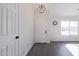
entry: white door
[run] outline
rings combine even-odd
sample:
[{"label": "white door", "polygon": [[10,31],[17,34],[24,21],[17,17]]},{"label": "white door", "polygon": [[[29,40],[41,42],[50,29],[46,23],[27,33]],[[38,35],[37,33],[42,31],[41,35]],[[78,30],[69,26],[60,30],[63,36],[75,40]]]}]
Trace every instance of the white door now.
[{"label": "white door", "polygon": [[14,56],[18,55],[19,51],[18,53],[18,39],[16,39],[16,36],[20,35],[19,34],[18,30],[19,32],[18,25],[18,9],[16,4],[0,4],[0,56]]},{"label": "white door", "polygon": [[41,43],[48,43],[47,36],[47,19],[43,18],[38,18],[40,19],[36,19],[36,24],[35,25],[36,27],[35,32],[36,30],[36,35],[34,36],[36,36],[35,40],[36,38],[36,42]]}]

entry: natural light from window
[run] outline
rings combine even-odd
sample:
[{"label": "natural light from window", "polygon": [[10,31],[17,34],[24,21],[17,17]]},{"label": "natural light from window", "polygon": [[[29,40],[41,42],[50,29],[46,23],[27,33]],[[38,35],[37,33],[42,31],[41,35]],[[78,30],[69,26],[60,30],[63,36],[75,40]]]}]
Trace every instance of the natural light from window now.
[{"label": "natural light from window", "polygon": [[78,35],[78,21],[61,21],[61,35]]},{"label": "natural light from window", "polygon": [[71,53],[73,56],[79,56],[79,46],[78,46],[75,44],[67,44],[66,47]]}]

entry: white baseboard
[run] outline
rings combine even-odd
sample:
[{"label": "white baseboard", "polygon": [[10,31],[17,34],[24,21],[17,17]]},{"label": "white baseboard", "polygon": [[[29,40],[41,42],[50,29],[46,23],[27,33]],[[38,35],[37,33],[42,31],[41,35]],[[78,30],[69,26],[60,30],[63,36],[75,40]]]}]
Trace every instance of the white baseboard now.
[{"label": "white baseboard", "polygon": [[26,56],[30,50],[32,48],[33,44],[30,44],[28,48],[23,55],[24,56]]}]

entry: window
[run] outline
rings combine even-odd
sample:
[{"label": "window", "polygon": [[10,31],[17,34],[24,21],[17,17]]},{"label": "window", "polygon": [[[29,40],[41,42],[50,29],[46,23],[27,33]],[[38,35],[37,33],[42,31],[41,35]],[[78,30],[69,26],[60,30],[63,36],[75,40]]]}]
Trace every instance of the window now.
[{"label": "window", "polygon": [[76,21],[61,21],[61,35],[78,35],[78,22]]}]

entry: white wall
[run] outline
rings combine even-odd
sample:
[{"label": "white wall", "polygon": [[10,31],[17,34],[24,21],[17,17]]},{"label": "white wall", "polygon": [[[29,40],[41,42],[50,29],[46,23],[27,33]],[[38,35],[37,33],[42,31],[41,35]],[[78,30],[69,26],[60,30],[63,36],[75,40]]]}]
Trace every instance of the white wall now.
[{"label": "white wall", "polygon": [[[35,32],[34,31],[35,35],[34,33],[35,37],[34,41],[37,43],[49,43],[49,40],[47,40],[47,34],[45,34],[45,30],[47,29],[48,25],[48,16],[47,12],[41,13],[39,12],[38,8],[39,4],[33,4],[34,9],[34,13],[35,19],[34,17],[35,21],[35,30],[34,28]],[[44,5],[46,5],[45,3]],[[46,9],[45,11],[47,11]]]},{"label": "white wall", "polygon": [[[78,22],[79,23],[79,15],[78,17],[79,13],[78,14],[79,11],[75,9],[78,9],[79,4],[74,4],[76,3],[71,4],[65,3],[60,3],[62,4],[56,3],[57,4],[53,3],[55,4],[47,4],[48,9],[48,13],[50,17],[51,18],[47,20],[49,20],[49,23],[48,28],[49,26],[48,31],[48,37],[49,39],[47,40],[51,39],[49,40],[56,41],[79,41],[79,35],[76,36],[72,35],[74,36],[62,36],[61,33],[61,23],[60,25],[61,21],[66,20],[77,20]],[[53,26],[52,24],[53,20],[55,20],[59,23],[58,24],[57,26]],[[79,24],[78,25],[78,30],[79,28]],[[79,34],[79,30],[78,33]]]},{"label": "white wall", "polygon": [[[79,15],[77,10],[75,9],[78,9],[79,4],[59,4],[55,3],[57,4],[53,3],[55,4],[51,3],[52,4],[45,4],[47,8],[46,14],[40,15],[40,13],[38,17],[38,13],[36,13],[35,18],[36,16],[36,21],[38,22],[35,29],[36,31],[35,30],[36,36],[35,34],[36,38],[36,40],[35,38],[36,42],[41,41],[40,37],[41,33],[40,35],[36,35],[40,33],[37,32],[43,32],[39,30],[39,23],[42,19],[43,22],[44,19],[47,20],[47,32],[48,30],[47,37],[48,42],[49,40],[54,41],[79,41],[79,35],[75,36],[62,36],[61,33],[61,29],[60,22],[63,20],[75,20],[79,21],[79,19],[78,15]],[[57,26],[53,26],[52,24],[53,20],[55,20],[59,23],[58,24]],[[35,10],[35,12],[39,12],[36,10]],[[36,4],[35,7],[37,7]],[[40,25],[42,23],[41,21]],[[42,16],[42,17],[41,18],[41,16]],[[79,26],[79,25],[78,24],[78,26]],[[79,28],[78,27],[78,29],[79,29]],[[79,31],[78,32],[79,34]],[[42,36],[41,35],[41,37],[42,37]],[[37,38],[38,38],[38,39],[37,40]],[[42,41],[43,41],[43,40],[42,39]]]},{"label": "white wall", "polygon": [[24,4],[19,4],[19,33],[20,31],[19,35],[20,33],[19,46],[19,51],[20,53],[18,54],[22,55],[26,55],[29,51],[33,44],[33,21],[34,23],[33,17],[34,17],[32,8],[32,4],[28,3],[30,4],[26,4],[22,3]]},{"label": "white wall", "polygon": [[[79,17],[75,17],[77,16],[73,17],[60,17],[52,18],[50,21],[49,27],[48,30],[48,36],[51,41],[79,41],[79,35],[77,35],[76,37],[75,35],[69,36],[65,36],[61,35],[61,21],[67,20],[71,20],[69,21],[73,20],[78,21],[78,24],[79,22],[78,18],[79,20]],[[52,24],[53,20],[55,20],[59,23],[55,26]],[[78,34],[79,34],[79,30],[78,32]],[[79,26],[79,24],[77,25]],[[77,28],[79,29],[79,27]]]},{"label": "white wall", "polygon": [[79,3],[47,3],[48,10],[50,14],[50,16],[56,17],[59,16],[57,17],[62,16],[72,16],[79,15],[79,10],[76,9],[79,9]]}]

